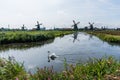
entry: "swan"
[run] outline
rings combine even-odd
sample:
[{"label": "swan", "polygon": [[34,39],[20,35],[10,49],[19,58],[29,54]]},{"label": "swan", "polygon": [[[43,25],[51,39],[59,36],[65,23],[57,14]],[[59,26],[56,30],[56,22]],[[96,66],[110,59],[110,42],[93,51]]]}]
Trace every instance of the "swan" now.
[{"label": "swan", "polygon": [[48,59],[51,58],[53,60],[58,57],[55,53],[50,53],[50,51],[48,51],[49,55],[48,53]]}]

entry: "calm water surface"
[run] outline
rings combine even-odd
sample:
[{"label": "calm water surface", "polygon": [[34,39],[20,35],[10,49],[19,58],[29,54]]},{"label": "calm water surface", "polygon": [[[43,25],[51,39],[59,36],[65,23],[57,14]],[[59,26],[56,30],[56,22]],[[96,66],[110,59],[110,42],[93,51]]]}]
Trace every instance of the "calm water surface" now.
[{"label": "calm water surface", "polygon": [[[46,42],[38,43],[24,44],[10,45],[0,46],[0,56],[6,58],[8,58],[8,56],[14,56],[17,61],[20,62],[24,62],[25,67],[27,71],[30,70],[33,72],[35,71],[36,67],[38,67],[43,68],[44,66],[51,67],[53,64],[53,66],[56,71],[60,71],[63,70],[63,65],[65,57],[67,61],[67,63],[73,63],[73,64],[79,61],[85,62],[86,61],[91,57],[100,58],[103,56],[107,55],[107,56],[111,55],[117,57],[115,58],[120,59],[120,46],[118,45],[111,45],[106,42],[104,42],[98,38],[94,36],[85,33],[79,32],[81,33],[76,33],[69,35],[67,35],[63,37],[58,37],[53,40],[50,40]],[[50,62],[48,62],[48,51],[51,51],[49,52],[54,53],[59,56],[59,57],[54,60],[50,60]]]}]

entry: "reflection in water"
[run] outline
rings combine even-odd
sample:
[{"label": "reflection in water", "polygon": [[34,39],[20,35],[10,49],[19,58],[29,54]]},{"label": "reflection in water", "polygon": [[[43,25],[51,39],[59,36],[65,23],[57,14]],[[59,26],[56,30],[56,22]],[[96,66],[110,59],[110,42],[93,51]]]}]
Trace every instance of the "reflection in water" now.
[{"label": "reflection in water", "polygon": [[90,41],[93,37],[93,35],[89,34],[89,39]]},{"label": "reflection in water", "polygon": [[40,42],[36,42],[26,43],[22,43],[10,44],[4,45],[0,45],[0,51],[4,51],[2,52],[6,51],[11,50],[9,49],[20,50],[26,50],[34,47],[38,47],[42,46],[46,44],[50,44],[50,43],[54,42],[54,39],[49,40]]},{"label": "reflection in water", "polygon": [[[106,42],[109,44],[114,47],[115,46],[116,46],[120,47],[120,43],[114,43]],[[105,41],[104,40],[104,42],[105,42]]]},{"label": "reflection in water", "polygon": [[80,41],[77,39],[78,33],[79,32],[75,32],[73,35],[73,39],[74,37],[73,42],[74,44],[75,41],[76,40]]}]

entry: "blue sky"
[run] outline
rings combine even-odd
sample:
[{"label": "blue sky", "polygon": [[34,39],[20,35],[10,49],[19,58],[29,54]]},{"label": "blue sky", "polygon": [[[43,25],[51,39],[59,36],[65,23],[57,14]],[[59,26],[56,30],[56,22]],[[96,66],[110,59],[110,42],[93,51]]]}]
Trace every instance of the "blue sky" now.
[{"label": "blue sky", "polygon": [[36,23],[36,21],[42,22],[45,27],[49,28],[53,28],[54,26],[59,27],[71,27],[72,23],[73,24],[72,20],[76,20],[76,22],[80,21],[79,27],[81,27],[88,26],[88,22],[94,22],[96,27],[105,26],[103,25],[110,27],[120,27],[120,4],[120,0],[1,0],[0,3],[0,27],[7,27],[8,23],[10,26],[10,28],[19,28],[23,25],[21,24],[25,24],[27,28],[34,28]]}]

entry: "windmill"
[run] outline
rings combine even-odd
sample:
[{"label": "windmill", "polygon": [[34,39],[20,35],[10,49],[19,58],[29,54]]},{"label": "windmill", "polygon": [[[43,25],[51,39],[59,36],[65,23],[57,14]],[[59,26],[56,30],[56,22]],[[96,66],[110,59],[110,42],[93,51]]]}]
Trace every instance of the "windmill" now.
[{"label": "windmill", "polygon": [[23,25],[21,28],[23,30],[27,29],[26,28],[24,24]]},{"label": "windmill", "polygon": [[40,25],[43,25],[41,24],[43,23],[39,24],[38,20],[37,23],[38,24],[34,26],[37,26],[37,29],[35,30],[40,30]]},{"label": "windmill", "polygon": [[89,23],[90,27],[89,25],[91,31],[92,30],[94,29],[93,24],[95,23],[90,23],[89,21]]},{"label": "windmill", "polygon": [[74,19],[73,21],[74,25],[71,26],[74,27],[74,30],[78,30],[78,29],[77,25],[81,22],[77,22],[77,24]]}]

